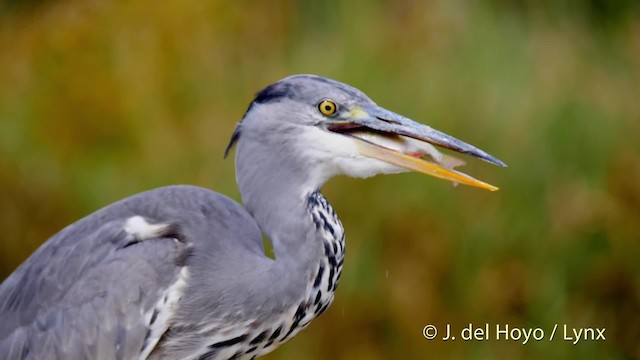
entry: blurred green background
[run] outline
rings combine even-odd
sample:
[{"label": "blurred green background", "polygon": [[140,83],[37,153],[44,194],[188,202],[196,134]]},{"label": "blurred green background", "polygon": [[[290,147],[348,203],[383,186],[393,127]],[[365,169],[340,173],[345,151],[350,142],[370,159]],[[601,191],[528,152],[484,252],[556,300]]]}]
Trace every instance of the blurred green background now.
[{"label": "blurred green background", "polygon": [[[323,191],[340,215],[347,233],[347,258],[334,306],[296,338],[267,357],[271,359],[462,359],[640,359],[640,1],[506,1],[200,1],[5,1],[0,4],[0,280],[6,277],[40,244],[64,226],[120,198],[155,187],[184,182],[209,187],[240,200],[235,185],[233,159],[221,159],[230,134],[257,90],[292,73],[314,73],[335,78],[360,88],[381,105],[474,144],[510,164],[506,169],[471,160],[464,171],[502,188],[496,193],[463,187],[413,173],[362,180],[340,178],[330,181]],[[472,323],[543,329],[548,338],[553,326],[605,328],[606,341],[569,343],[558,333],[554,341],[431,341],[424,340],[421,328],[431,323],[443,329],[448,322],[455,330]]]}]

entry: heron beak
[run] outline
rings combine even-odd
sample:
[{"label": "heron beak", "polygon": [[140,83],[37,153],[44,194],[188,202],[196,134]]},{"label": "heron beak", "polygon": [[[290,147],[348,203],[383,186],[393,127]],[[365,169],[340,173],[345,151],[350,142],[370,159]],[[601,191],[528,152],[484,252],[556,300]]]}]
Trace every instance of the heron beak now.
[{"label": "heron beak", "polygon": [[499,188],[452,169],[466,163],[452,156],[440,153],[433,145],[469,155],[499,166],[507,167],[505,163],[483,151],[458,139],[380,107],[375,106],[365,108],[357,107],[352,109],[327,122],[327,129],[334,132],[353,137],[362,155],[382,161],[410,170],[423,173],[457,183],[473,186],[496,192]]}]

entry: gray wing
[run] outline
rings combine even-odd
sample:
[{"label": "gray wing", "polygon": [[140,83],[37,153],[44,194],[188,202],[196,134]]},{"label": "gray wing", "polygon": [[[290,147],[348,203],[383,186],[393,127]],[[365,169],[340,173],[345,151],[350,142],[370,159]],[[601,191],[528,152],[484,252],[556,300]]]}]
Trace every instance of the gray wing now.
[{"label": "gray wing", "polygon": [[[192,240],[190,236],[196,218],[202,218],[198,203],[221,200],[222,196],[201,188],[185,186],[176,186],[153,190],[121,201],[103,209],[69,226],[50,239],[0,285],[0,358],[21,359],[37,359],[60,358],[73,359],[92,358],[107,359],[138,358],[142,352],[149,353],[164,330],[153,324],[159,318],[158,307],[167,301],[168,292],[180,279],[180,271],[189,258]],[[254,242],[243,245],[258,253],[263,246]],[[133,224],[133,230],[127,228],[132,218],[145,219],[141,224]],[[223,202],[232,202],[225,198]]]}]

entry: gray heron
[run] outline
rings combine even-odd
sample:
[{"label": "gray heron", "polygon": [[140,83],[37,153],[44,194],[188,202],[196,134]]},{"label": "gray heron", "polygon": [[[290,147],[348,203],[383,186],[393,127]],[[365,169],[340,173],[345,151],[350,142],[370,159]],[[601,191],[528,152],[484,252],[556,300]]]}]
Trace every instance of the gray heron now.
[{"label": "gray heron", "polygon": [[[252,359],[271,351],[294,336],[330,306],[341,275],[345,248],[343,226],[319,190],[328,179],[337,175],[365,178],[373,175],[417,171],[458,183],[494,190],[498,189],[453,169],[461,161],[438,151],[434,145],[462,153],[505,167],[504,163],[489,154],[455,138],[380,107],[358,89],[331,79],[310,75],[295,75],[271,84],[258,93],[234,131],[224,156],[236,145],[236,178],[244,206],[212,190],[191,186],[169,186],[137,194],[110,205],[64,228],[43,244],[0,285],[0,359]],[[271,241],[275,258],[265,256],[262,233]]]}]

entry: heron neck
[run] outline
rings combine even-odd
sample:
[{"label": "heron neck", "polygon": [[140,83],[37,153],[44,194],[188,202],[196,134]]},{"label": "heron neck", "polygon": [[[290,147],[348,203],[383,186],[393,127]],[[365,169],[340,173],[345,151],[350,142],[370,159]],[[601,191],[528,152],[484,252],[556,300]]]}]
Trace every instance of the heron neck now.
[{"label": "heron neck", "polygon": [[307,201],[308,197],[323,185],[324,180],[312,175],[315,169],[313,164],[301,161],[290,155],[296,152],[266,141],[264,137],[254,137],[252,133],[247,133],[240,138],[236,155],[236,177],[244,205],[273,245],[276,261],[301,270],[307,267],[316,267],[319,258],[323,255],[323,245],[318,239],[319,235],[309,211]]},{"label": "heron neck", "polygon": [[[236,177],[245,207],[273,244],[275,260],[263,273],[265,281],[261,282],[264,286],[260,292],[266,300],[262,308],[270,308],[275,315],[285,317],[288,329],[284,338],[294,335],[314,318],[324,312],[332,301],[340,277],[344,256],[344,231],[334,211],[318,190],[323,183],[322,175],[313,175],[314,171],[323,172],[313,164],[301,162],[297,164],[294,159],[276,155],[270,146],[263,148],[260,139],[255,138],[248,142],[253,147],[244,147],[241,137],[236,157]],[[291,155],[296,152],[284,152]]]},{"label": "heron neck", "polygon": [[242,192],[244,205],[257,222],[262,232],[266,235],[273,245],[276,261],[296,264],[302,266],[321,254],[321,248],[317,242],[315,228],[307,206],[307,197],[315,191],[305,189],[290,180],[278,180],[267,177],[261,177],[255,186],[247,186],[253,189],[263,189],[258,191]]}]

